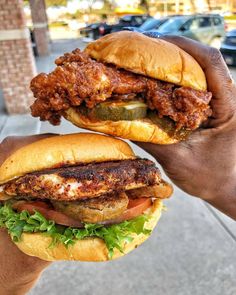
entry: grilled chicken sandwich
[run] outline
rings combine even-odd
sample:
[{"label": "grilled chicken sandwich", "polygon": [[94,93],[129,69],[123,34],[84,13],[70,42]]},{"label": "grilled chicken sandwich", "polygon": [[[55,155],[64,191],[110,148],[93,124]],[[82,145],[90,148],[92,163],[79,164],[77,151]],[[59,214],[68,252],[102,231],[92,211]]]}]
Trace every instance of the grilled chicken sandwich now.
[{"label": "grilled chicken sandwich", "polygon": [[159,170],[152,161],[136,157],[129,145],[121,140],[97,134],[82,134],[65,135],[48,137],[22,147],[9,156],[0,167],[0,227],[6,228],[17,246],[26,254],[50,261],[59,260],[104,261],[119,257],[129,252],[146,240],[156,224],[160,216],[162,207],[161,199],[169,197],[172,192],[172,187],[162,179]]},{"label": "grilled chicken sandwich", "polygon": [[84,52],[77,49],[55,60],[57,66],[54,71],[48,74],[42,73],[35,77],[31,83],[31,89],[36,99],[31,108],[32,115],[48,121],[55,125],[59,124],[62,115],[77,126],[133,140],[165,144],[175,143],[186,138],[189,133],[199,127],[213,113],[209,105],[212,95],[207,89],[205,74],[195,59],[178,47],[161,39],[154,39],[135,32],[122,31],[105,36],[88,45]]}]

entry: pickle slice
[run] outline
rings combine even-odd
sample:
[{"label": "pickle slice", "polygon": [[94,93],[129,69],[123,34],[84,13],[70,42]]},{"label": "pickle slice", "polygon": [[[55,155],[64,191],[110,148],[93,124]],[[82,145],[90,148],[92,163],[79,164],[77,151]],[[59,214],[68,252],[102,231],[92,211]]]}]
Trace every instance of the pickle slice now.
[{"label": "pickle slice", "polygon": [[163,117],[161,118],[159,117],[157,112],[153,111],[148,111],[147,116],[151,121],[163,130],[170,136],[175,137],[178,139],[184,139],[191,133],[190,131],[185,129],[186,128],[181,128],[180,130],[176,130],[175,123],[173,120],[167,117]]},{"label": "pickle slice", "polygon": [[168,118],[169,117],[162,117],[161,119],[155,111],[148,111],[148,115],[147,116],[151,121],[162,129],[166,132],[168,133],[172,133],[173,134],[176,130],[174,121]]},{"label": "pickle slice", "polygon": [[145,103],[138,101],[132,101],[126,102],[122,101],[120,102],[104,102],[99,104],[94,108],[93,108],[89,114],[90,117],[97,118],[97,119],[106,121],[107,120],[113,121],[128,120],[133,120],[145,118],[147,114],[147,106]]}]

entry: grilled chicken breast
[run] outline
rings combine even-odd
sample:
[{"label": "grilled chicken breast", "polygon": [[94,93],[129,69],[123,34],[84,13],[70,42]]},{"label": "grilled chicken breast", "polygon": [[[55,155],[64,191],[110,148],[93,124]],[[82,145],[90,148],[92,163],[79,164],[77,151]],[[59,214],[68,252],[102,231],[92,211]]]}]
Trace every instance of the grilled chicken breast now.
[{"label": "grilled chicken breast", "polygon": [[17,179],[10,181],[0,188],[6,195],[19,197],[21,196],[33,198],[46,199],[62,201],[72,201],[97,197],[109,193],[129,190],[150,185],[158,184],[161,180],[160,172],[153,162],[145,159],[135,159],[135,160],[113,161],[98,163],[94,163],[83,165],[46,170],[38,172],[31,173]]}]

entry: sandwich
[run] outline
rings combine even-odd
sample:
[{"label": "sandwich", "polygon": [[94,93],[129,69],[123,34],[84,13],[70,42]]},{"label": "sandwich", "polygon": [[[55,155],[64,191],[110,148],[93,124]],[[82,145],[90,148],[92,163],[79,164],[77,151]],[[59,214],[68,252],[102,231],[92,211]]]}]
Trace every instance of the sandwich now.
[{"label": "sandwich", "polygon": [[163,180],[159,171],[154,162],[146,159],[138,158],[127,143],[121,140],[103,135],[88,133],[66,135],[57,135],[42,139],[22,147],[11,154],[0,166],[0,227],[7,230],[15,244],[26,254],[50,261],[59,260],[104,261],[120,257],[131,251],[145,241],[151,233],[160,217],[163,206],[162,199],[167,198],[172,194],[172,186]]},{"label": "sandwich", "polygon": [[41,73],[34,78],[31,83],[31,89],[36,99],[31,107],[31,112],[34,117],[38,117],[43,121],[47,120],[54,125],[60,124],[61,116],[72,122],[76,126],[136,141],[150,142],[160,144],[171,144],[185,139],[191,132],[199,127],[213,113],[209,104],[212,96],[207,90],[206,78],[202,69],[195,59],[187,53],[175,45],[160,39],[154,39],[136,32],[123,31],[107,35],[89,44],[83,52],[77,49],[56,59],[56,68],[49,74]]}]

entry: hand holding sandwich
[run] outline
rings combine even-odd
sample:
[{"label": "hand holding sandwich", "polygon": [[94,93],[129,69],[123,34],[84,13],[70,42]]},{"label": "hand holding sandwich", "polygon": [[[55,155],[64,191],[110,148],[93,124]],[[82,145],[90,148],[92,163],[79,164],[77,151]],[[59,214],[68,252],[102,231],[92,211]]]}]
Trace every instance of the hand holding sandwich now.
[{"label": "hand holding sandwich", "polygon": [[212,117],[205,123],[204,128],[195,131],[187,141],[183,141],[177,144],[165,146],[157,145],[146,143],[137,143],[156,158],[164,168],[166,172],[176,185],[191,195],[197,196],[208,202],[226,214],[236,219],[236,192],[235,188],[236,178],[236,87],[224,62],[218,50],[200,44],[185,38],[168,36],[163,38],[173,43],[180,47],[194,57],[204,70],[208,85],[208,91],[212,91],[213,97],[211,103],[213,111]]},{"label": "hand holding sandwich", "polygon": [[[28,256],[19,250],[12,241],[10,237],[4,229],[0,229],[0,263],[1,267],[0,272],[0,294],[14,294],[19,295],[24,294],[29,291],[37,280],[41,272],[48,266],[49,266],[50,262],[44,261],[35,257]],[[0,164],[13,152],[20,147],[35,141],[49,136],[50,135],[36,135],[38,136],[16,137],[9,137],[4,140],[0,145]]]}]

